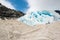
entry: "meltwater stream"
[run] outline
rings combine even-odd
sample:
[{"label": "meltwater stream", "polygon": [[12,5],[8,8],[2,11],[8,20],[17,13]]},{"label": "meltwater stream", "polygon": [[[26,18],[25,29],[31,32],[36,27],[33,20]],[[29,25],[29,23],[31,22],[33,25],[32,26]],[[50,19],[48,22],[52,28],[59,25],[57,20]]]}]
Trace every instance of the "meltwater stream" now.
[{"label": "meltwater stream", "polygon": [[43,10],[45,11],[38,11],[29,13],[22,17],[17,20],[21,21],[26,24],[32,26],[39,24],[48,24],[53,22],[54,21],[54,17],[53,13],[50,13],[49,11]]}]

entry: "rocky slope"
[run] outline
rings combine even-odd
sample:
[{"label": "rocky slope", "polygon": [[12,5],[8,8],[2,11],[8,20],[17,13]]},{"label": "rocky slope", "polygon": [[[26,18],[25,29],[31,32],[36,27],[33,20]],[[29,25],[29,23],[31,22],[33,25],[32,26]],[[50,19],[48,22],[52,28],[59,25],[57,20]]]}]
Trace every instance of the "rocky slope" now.
[{"label": "rocky slope", "polygon": [[26,14],[22,13],[24,12],[13,10],[15,9],[11,9],[6,7],[0,3],[0,17],[1,19],[8,18],[6,19],[13,18],[18,18]]}]

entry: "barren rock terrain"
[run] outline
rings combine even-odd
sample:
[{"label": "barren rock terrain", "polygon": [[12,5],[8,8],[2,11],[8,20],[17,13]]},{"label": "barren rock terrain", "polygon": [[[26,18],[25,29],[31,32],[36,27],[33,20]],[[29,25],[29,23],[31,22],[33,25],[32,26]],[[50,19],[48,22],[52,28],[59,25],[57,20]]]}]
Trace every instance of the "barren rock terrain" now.
[{"label": "barren rock terrain", "polygon": [[16,20],[10,19],[12,20],[0,20],[0,40],[60,40],[60,22],[55,22],[51,24],[45,25],[39,25],[33,26],[29,26],[23,23]]}]

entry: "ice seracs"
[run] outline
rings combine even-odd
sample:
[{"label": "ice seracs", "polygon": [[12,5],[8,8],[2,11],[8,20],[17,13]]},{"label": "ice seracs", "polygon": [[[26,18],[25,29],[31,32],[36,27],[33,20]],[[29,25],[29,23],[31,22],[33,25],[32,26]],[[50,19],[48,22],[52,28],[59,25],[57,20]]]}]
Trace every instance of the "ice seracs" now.
[{"label": "ice seracs", "polygon": [[39,24],[45,24],[52,23],[54,21],[54,17],[52,16],[54,16],[52,12],[51,14],[49,11],[44,10],[42,11],[31,12],[29,15],[29,13],[22,17],[17,20],[21,21],[26,24],[31,26]]}]

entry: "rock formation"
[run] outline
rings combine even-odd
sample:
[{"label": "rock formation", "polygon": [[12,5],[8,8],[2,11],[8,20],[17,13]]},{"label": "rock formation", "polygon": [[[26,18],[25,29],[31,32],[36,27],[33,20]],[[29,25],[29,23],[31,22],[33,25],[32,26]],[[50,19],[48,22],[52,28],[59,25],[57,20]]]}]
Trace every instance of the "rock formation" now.
[{"label": "rock formation", "polygon": [[6,7],[0,3],[0,18],[3,19],[8,18],[6,19],[14,18],[18,18],[26,14],[22,13],[24,12],[13,10],[15,9],[11,9]]},{"label": "rock formation", "polygon": [[60,15],[60,10],[56,10],[54,11]]}]

